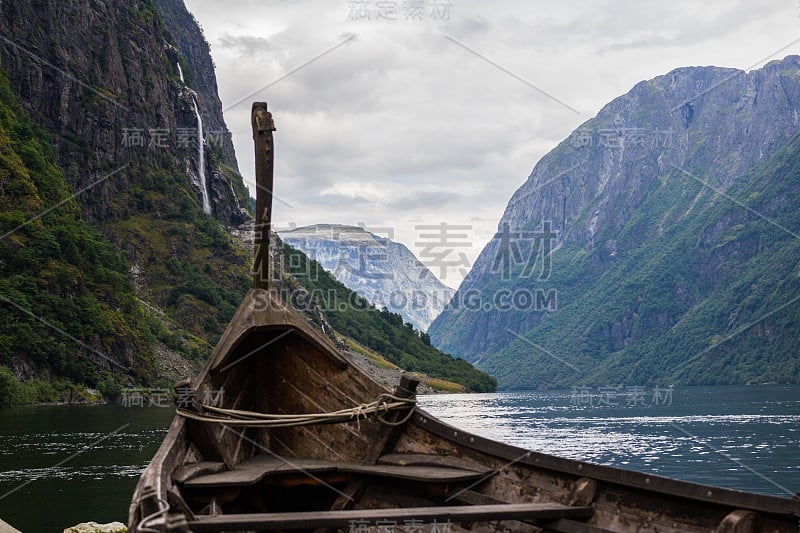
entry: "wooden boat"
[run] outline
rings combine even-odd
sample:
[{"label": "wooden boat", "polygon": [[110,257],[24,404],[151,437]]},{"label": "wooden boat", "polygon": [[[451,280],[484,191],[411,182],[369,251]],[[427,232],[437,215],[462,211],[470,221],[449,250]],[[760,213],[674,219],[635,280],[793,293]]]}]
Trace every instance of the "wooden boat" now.
[{"label": "wooden boat", "polygon": [[619,531],[656,532],[797,532],[800,521],[800,501],[684,482],[653,475],[545,455],[485,439],[446,424],[413,405],[417,380],[406,375],[394,391],[387,390],[343,357],[334,345],[280,299],[269,283],[268,258],[273,155],[272,118],[263,102],[252,106],[258,190],[254,286],[233,319],[205,367],[193,383],[178,387],[177,413],[165,439],[139,481],[130,508],[129,531],[253,531],[276,530],[355,531],[535,531],[584,532]]}]

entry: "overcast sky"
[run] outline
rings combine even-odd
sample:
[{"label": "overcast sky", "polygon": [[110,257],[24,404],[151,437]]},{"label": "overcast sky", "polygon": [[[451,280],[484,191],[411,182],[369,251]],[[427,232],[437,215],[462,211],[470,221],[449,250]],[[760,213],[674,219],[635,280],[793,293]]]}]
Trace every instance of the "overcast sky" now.
[{"label": "overcast sky", "polygon": [[797,0],[651,1],[557,1],[433,0],[421,1],[273,0],[185,0],[209,40],[227,123],[233,134],[240,168],[252,191],[253,166],[250,106],[253,100],[268,101],[276,122],[276,173],[274,223],[280,228],[318,223],[360,224],[404,243],[447,284],[456,288],[466,269],[439,267],[422,245],[437,242],[418,226],[446,224],[454,246],[433,247],[439,253],[452,250],[445,260],[455,263],[463,252],[471,263],[494,233],[510,195],[526,180],[536,162],[611,99],[628,91],[635,84],[682,66],[713,65],[749,69],[800,51],[800,5]]}]

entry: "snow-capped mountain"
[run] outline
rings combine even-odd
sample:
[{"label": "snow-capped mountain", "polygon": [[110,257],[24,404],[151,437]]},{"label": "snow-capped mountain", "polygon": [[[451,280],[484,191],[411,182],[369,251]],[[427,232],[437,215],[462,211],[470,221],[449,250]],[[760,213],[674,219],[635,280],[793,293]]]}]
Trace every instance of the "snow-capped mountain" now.
[{"label": "snow-capped mountain", "polygon": [[278,232],[281,239],[291,246],[300,250],[319,263],[342,283],[379,307],[383,307],[402,316],[419,330],[424,332],[449,301],[454,291],[440,282],[430,270],[418,260],[410,250],[404,245],[368,232],[364,228],[344,225],[319,224]]}]

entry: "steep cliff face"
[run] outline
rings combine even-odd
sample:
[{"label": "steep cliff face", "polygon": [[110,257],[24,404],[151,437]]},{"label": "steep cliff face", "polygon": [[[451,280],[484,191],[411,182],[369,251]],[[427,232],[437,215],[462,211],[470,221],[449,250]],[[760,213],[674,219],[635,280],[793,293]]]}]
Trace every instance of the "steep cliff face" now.
[{"label": "steep cliff face", "polygon": [[[211,59],[202,32],[180,2],[88,0],[0,2],[0,66],[7,75],[13,101],[45,132],[45,144],[54,148],[52,164],[60,167],[59,176],[33,182],[40,212],[25,208],[2,222],[4,245],[22,247],[14,252],[70,263],[81,255],[60,256],[73,244],[87,254],[74,281],[82,288],[92,279],[96,286],[87,292],[99,302],[89,306],[107,326],[100,337],[87,327],[65,328],[86,306],[85,300],[64,319],[63,311],[43,305],[57,286],[47,265],[28,264],[23,277],[30,282],[18,293],[13,285],[4,286],[5,310],[29,327],[36,339],[60,343],[58,358],[85,362],[77,365],[50,364],[17,341],[11,365],[22,375],[39,370],[94,385],[105,371],[114,375],[107,379],[149,381],[164,375],[156,365],[170,360],[180,367],[182,357],[200,360],[221,333],[250,284],[247,275],[248,256],[233,246],[222,225],[237,225],[249,219],[247,193],[237,169],[230,137],[223,118]],[[122,253],[112,275],[87,239],[51,226],[62,211],[73,206],[78,217],[89,224],[87,232],[103,251],[110,242]],[[20,223],[32,217],[60,237],[53,242],[16,240],[15,221]],[[7,132],[12,142],[21,143],[23,160],[35,178],[40,161],[24,159],[30,134],[13,127]],[[51,194],[57,179],[63,179],[74,196]],[[202,212],[204,191],[210,199],[209,216]],[[12,191],[3,189],[3,202],[10,206]],[[130,343],[131,329],[121,325],[130,322],[137,343]],[[36,318],[22,309],[36,309]]]},{"label": "steep cliff face", "polygon": [[425,332],[433,319],[437,316],[455,292],[444,285],[403,245],[386,238],[377,236],[359,227],[321,224],[279,232],[284,242],[300,250],[319,263],[342,283],[368,300],[372,304],[398,314],[420,331]]},{"label": "steep cliff face", "polygon": [[199,106],[208,130],[215,133],[214,143],[219,146],[224,156],[222,162],[238,172],[238,167],[231,135],[223,119],[222,106],[218,93],[214,66],[209,46],[192,14],[188,12],[182,0],[154,0],[154,4],[167,30],[174,40],[175,45],[188,69],[184,67],[185,83],[199,94]]},{"label": "steep cliff face", "polygon": [[214,68],[209,46],[202,33],[197,22],[186,8],[182,0],[153,0],[156,8],[180,55],[179,62],[185,65],[182,69],[187,87],[196,92],[199,111],[202,116],[205,129],[206,144],[213,156],[207,170],[208,174],[209,195],[214,206],[213,213],[216,218],[230,225],[238,225],[248,219],[249,196],[240,177],[232,137],[223,118],[222,104],[219,97]]},{"label": "steep cliff face", "polygon": [[[38,124],[55,135],[56,145],[69,181],[79,189],[94,185],[78,198],[87,216],[96,222],[124,218],[128,209],[137,212],[144,207],[129,199],[130,188],[142,182],[137,174],[158,168],[186,175],[194,186],[194,197],[201,198],[197,176],[197,122],[191,95],[195,92],[206,127],[204,132],[214,217],[231,225],[246,221],[247,198],[237,170],[230,135],[223,121],[212,63],[201,32],[180,1],[89,2],[85,0],[45,1],[22,0],[0,4],[0,60],[24,106]],[[182,64],[186,82],[181,82],[177,65]],[[117,175],[103,179],[110,172],[123,167]]]},{"label": "steep cliff face", "polygon": [[[796,187],[794,136],[800,124],[800,58],[791,56],[751,72],[711,67],[681,68],[635,86],[629,93],[612,101],[539,162],[524,185],[514,193],[501,220],[497,236],[488,244],[449,308],[430,327],[433,343],[493,371],[502,387],[523,387],[584,382],[669,379],[685,382],[736,382],[792,379],[790,369],[799,367],[796,357],[780,348],[793,333],[775,325],[791,308],[782,308],[755,327],[737,333],[737,340],[720,344],[719,340],[760,318],[756,310],[770,311],[770,303],[777,307],[796,277],[780,258],[793,246],[798,221],[791,208],[791,193]],[[497,306],[498,290],[519,296],[515,305]],[[773,341],[758,352],[746,339],[761,335]],[[680,364],[711,345],[715,356]],[[755,287],[750,296],[741,286],[746,280]],[[466,305],[470,297],[487,305]]]}]

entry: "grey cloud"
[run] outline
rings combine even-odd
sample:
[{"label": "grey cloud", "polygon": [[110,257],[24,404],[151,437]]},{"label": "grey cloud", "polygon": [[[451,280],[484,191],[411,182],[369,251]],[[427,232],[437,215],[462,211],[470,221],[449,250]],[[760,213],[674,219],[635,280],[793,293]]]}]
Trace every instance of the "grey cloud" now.
[{"label": "grey cloud", "polygon": [[407,209],[409,205],[413,205],[415,209],[443,208],[457,200],[462,198],[462,195],[454,192],[434,191],[422,191],[417,193],[411,193],[397,196],[388,201],[386,205],[390,208],[400,210]]},{"label": "grey cloud", "polygon": [[272,41],[268,38],[250,35],[239,36],[227,35],[222,36],[218,41],[220,48],[224,48],[233,49],[243,54],[248,57],[262,57],[273,52],[275,47]]}]

